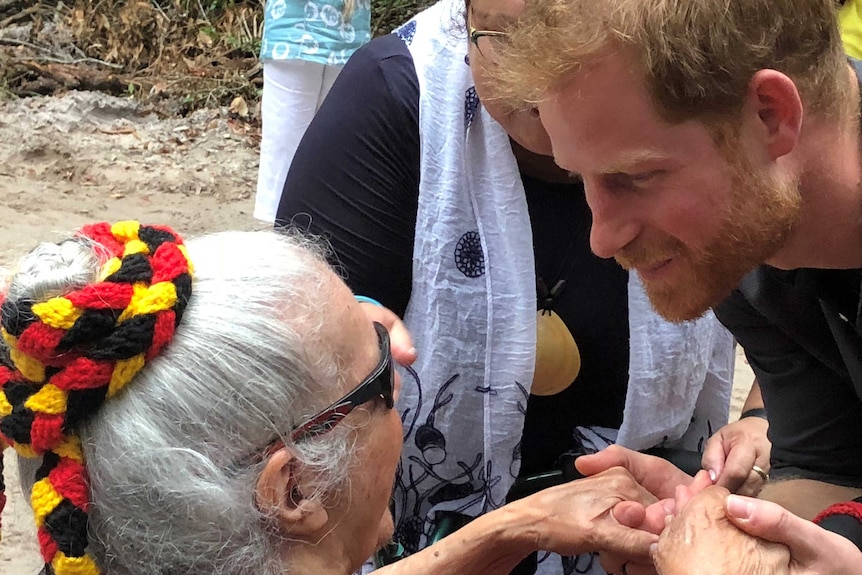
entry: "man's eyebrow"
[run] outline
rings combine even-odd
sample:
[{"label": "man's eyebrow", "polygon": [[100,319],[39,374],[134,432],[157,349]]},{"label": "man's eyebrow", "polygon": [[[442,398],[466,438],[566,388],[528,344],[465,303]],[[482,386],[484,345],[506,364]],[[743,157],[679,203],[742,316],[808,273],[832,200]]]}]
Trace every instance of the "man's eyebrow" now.
[{"label": "man's eyebrow", "polygon": [[633,166],[644,163],[654,161],[661,161],[666,160],[669,156],[650,150],[638,150],[622,154],[618,157],[601,171],[608,174],[626,172],[631,170]]}]

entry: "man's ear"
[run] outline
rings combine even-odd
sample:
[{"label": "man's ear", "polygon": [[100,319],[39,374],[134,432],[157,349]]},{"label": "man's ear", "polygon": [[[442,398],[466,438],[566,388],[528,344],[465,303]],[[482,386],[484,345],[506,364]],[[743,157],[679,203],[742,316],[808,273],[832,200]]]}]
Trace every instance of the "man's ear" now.
[{"label": "man's ear", "polygon": [[775,160],[790,153],[797,146],[801,131],[803,116],[803,105],[794,81],[784,74],[775,70],[765,69],[755,73],[749,85],[747,108],[757,116],[757,132],[762,141],[771,160]]},{"label": "man's ear", "polygon": [[276,520],[280,530],[286,535],[296,538],[317,540],[320,532],[328,521],[328,513],[318,498],[311,499],[303,492],[301,479],[299,475],[300,464],[294,454],[285,447],[271,455],[258,479],[255,494],[256,505],[262,512]]}]

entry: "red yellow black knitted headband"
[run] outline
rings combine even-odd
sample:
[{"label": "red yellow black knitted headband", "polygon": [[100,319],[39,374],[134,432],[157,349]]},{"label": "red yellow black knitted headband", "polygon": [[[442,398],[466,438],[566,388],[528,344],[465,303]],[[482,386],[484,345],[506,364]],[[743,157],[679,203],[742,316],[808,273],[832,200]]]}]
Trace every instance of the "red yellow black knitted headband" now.
[{"label": "red yellow black knitted headband", "polygon": [[[31,495],[40,546],[48,575],[99,575],[99,570],[86,551],[89,498],[86,471],[76,426],[96,412],[104,401],[118,392],[171,340],[191,295],[193,270],[181,238],[167,227],[150,226],[128,221],[114,224],[100,223],[84,227],[79,233],[108,251],[98,281],[66,294],[43,301],[3,300],[0,309],[0,330],[7,346],[12,365],[0,365],[0,448],[7,444],[25,457],[43,457]],[[5,499],[2,490],[2,462],[0,458],[0,512]]]}]

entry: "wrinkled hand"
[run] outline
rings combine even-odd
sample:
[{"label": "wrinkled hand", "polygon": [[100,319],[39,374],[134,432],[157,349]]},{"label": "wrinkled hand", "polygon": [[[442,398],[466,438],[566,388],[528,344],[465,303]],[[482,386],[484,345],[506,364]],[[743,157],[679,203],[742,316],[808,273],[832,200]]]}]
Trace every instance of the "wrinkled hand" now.
[{"label": "wrinkled hand", "polygon": [[[660,533],[665,525],[665,517],[673,513],[674,499],[677,485],[688,486],[692,484],[693,478],[666,460],[618,446],[613,445],[597,453],[579,457],[574,464],[582,474],[590,476],[614,467],[621,467],[629,471],[636,481],[659,500],[645,507],[634,501],[624,501],[615,506],[612,512],[613,517],[622,525],[655,534]],[[620,573],[624,565],[628,575],[650,575],[655,572],[651,559],[605,548],[600,554],[600,562],[604,570],[609,573]],[[705,480],[710,481],[707,474]]]},{"label": "wrinkled hand", "polygon": [[[634,507],[629,501],[618,504],[613,513],[620,523],[630,527],[641,529],[656,534],[661,534],[678,509],[683,508],[694,496],[713,484],[707,471],[700,471],[688,485],[676,485],[674,498],[660,500],[648,506],[642,512],[635,512]],[[613,573],[624,572],[628,575],[655,575],[656,569],[652,560],[644,562],[637,558],[610,552],[600,553],[600,563],[607,573]]]},{"label": "wrinkled hand", "polygon": [[689,575],[695,569],[698,575],[775,575],[792,572],[786,570],[790,562],[790,552],[786,546],[752,536],[739,528],[728,518],[725,503],[729,491],[724,487],[711,486],[694,495],[686,488],[681,488],[675,501],[678,511],[662,534],[652,556],[660,575]]},{"label": "wrinkled hand", "polygon": [[622,468],[614,468],[590,477],[570,482],[544,490],[506,506],[512,510],[521,510],[535,516],[536,544],[534,550],[552,551],[562,555],[577,555],[587,552],[608,551],[632,557],[644,562],[649,561],[649,547],[659,539],[656,535],[620,524],[611,512],[618,503],[625,501],[635,502],[642,510],[657,500],[639,484],[632,475]]},{"label": "wrinkled hand", "polygon": [[755,464],[768,474],[770,467],[770,458],[771,444],[767,438],[768,422],[761,417],[747,417],[723,427],[707,440],[702,459],[702,467],[711,472],[716,484],[741,495],[756,496],[764,486],[764,479],[753,468]]},{"label": "wrinkled hand", "polygon": [[397,363],[407,366],[415,362],[417,355],[411,336],[405,325],[398,315],[387,308],[366,302],[361,302],[360,306],[371,321],[375,321],[385,326],[389,332],[391,349],[393,358]]},{"label": "wrinkled hand", "polygon": [[[785,565],[771,573],[782,575],[862,575],[862,552],[852,543],[844,537],[821,528],[815,524],[794,515],[779,505],[767,501],[735,496],[729,496],[726,503],[727,517],[740,529],[752,536],[783,544],[789,549],[790,559]],[[739,571],[741,575],[758,572]]]}]

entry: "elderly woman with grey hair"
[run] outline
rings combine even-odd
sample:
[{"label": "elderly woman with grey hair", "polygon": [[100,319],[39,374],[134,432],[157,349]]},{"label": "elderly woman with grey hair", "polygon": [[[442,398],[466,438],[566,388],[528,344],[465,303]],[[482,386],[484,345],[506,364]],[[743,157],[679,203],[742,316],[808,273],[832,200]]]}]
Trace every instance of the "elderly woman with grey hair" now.
[{"label": "elderly woman with grey hair", "polygon": [[[21,261],[2,298],[2,333],[6,346],[0,373],[0,439],[18,452],[34,512],[48,575],[141,574],[350,574],[393,534],[388,504],[402,444],[402,422],[393,404],[399,392],[387,327],[375,322],[308,240],[272,232],[224,232],[184,242],[169,228],[122,222],[90,225],[60,244],[43,243]],[[644,550],[658,537],[620,525],[608,511],[621,501],[630,501],[633,514],[654,500],[624,469],[615,470],[547,490],[486,515],[428,549],[383,569],[391,573],[507,573],[523,556],[539,548],[574,554],[586,549]],[[404,329],[393,316],[388,327]]]}]

